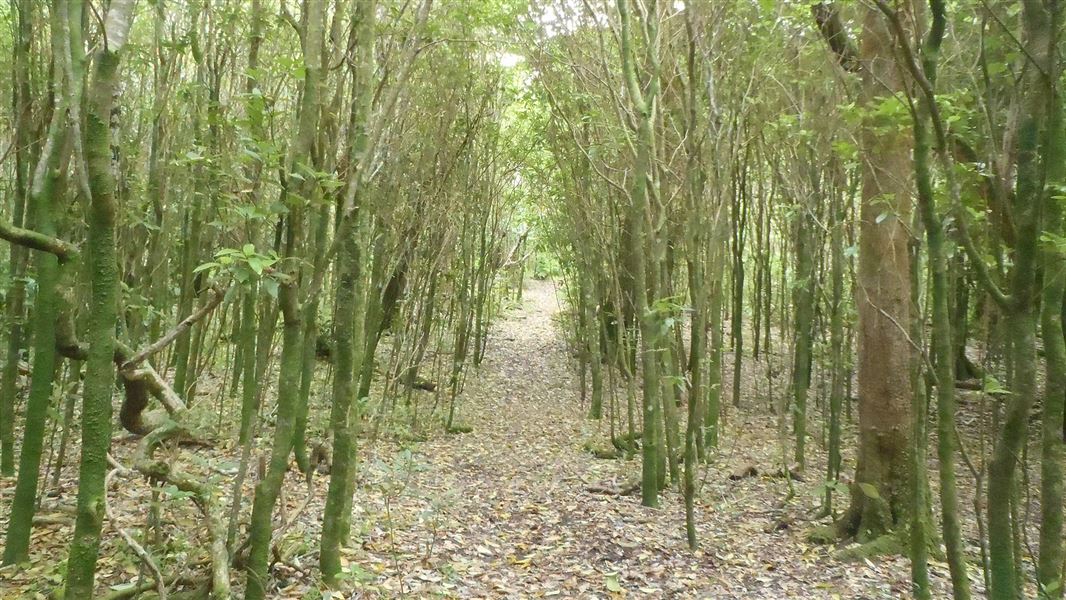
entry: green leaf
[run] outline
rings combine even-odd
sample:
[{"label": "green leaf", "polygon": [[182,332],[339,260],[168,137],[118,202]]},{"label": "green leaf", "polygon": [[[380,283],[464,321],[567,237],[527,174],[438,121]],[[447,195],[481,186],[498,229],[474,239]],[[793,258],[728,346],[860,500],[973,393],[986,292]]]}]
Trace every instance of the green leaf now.
[{"label": "green leaf", "polygon": [[982,388],[985,393],[993,395],[1003,395],[1010,394],[1010,391],[1006,388],[994,377],[986,373],[982,381]]},{"label": "green leaf", "polygon": [[277,280],[271,278],[267,278],[262,281],[263,288],[272,298],[276,299],[278,296],[279,284]]},{"label": "green leaf", "polygon": [[869,483],[860,483],[858,484],[863,494],[870,498],[876,500],[880,500],[881,498],[877,489],[875,486]]},{"label": "green leaf", "polygon": [[258,256],[251,256],[248,261],[249,267],[258,275],[262,275],[264,269],[267,265],[265,260]]},{"label": "green leaf", "polygon": [[623,591],[623,588],[620,583],[617,574],[610,574],[605,577],[605,586],[610,592],[619,593]]}]

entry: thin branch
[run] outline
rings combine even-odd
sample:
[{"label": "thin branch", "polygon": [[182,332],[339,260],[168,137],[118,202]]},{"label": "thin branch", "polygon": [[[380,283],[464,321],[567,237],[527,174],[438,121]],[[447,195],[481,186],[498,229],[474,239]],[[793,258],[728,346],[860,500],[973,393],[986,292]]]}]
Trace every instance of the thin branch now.
[{"label": "thin branch", "polygon": [[221,303],[225,296],[225,289],[217,284],[211,287],[212,297],[199,309],[184,319],[163,336],[148,346],[139,351],[121,365],[121,370],[130,371],[144,360],[163,349],[194,324],[203,318]]}]

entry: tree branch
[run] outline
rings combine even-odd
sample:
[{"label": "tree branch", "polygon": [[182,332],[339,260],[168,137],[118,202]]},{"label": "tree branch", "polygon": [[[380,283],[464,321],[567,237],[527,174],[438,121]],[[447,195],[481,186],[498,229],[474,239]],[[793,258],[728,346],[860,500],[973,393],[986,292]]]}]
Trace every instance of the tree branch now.
[{"label": "tree branch", "polygon": [[844,26],[836,2],[826,1],[813,3],[810,7],[812,15],[823,37],[836,57],[841,67],[847,72],[856,73],[861,69],[861,64],[856,50]]},{"label": "tree branch", "polygon": [[5,221],[0,221],[0,238],[6,240],[11,243],[55,255],[62,264],[75,258],[78,253],[77,248],[68,242],[42,234],[32,230],[15,226]]},{"label": "tree branch", "polygon": [[149,357],[163,349],[194,324],[203,318],[221,303],[225,296],[225,289],[217,284],[211,287],[212,297],[199,309],[185,318],[172,329],[159,339],[139,351],[123,363],[119,369],[129,371]]}]

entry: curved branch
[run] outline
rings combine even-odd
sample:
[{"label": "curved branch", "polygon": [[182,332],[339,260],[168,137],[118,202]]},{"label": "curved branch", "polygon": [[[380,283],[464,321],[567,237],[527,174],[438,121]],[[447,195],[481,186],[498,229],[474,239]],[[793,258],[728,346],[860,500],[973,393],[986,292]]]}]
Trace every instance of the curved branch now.
[{"label": "curved branch", "polygon": [[0,238],[6,240],[11,243],[55,255],[62,264],[76,258],[78,252],[75,246],[63,240],[42,234],[32,230],[15,226],[5,221],[0,221]]},{"label": "curved branch", "polygon": [[157,428],[143,438],[139,444],[135,468],[151,480],[171,483],[180,490],[191,493],[195,502],[205,518],[210,544],[208,551],[212,565],[211,598],[215,600],[230,599],[229,564],[229,555],[226,546],[226,535],[220,508],[216,502],[213,487],[180,470],[173,464],[164,460],[157,460],[153,457],[155,450],[167,440],[186,432],[178,423],[169,422]]}]

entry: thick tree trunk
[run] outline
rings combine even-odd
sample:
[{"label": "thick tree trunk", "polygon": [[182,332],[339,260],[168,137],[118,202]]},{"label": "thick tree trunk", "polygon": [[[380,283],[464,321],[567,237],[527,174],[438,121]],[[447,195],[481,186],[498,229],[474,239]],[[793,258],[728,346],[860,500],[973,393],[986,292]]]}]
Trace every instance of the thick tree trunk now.
[{"label": "thick tree trunk", "polygon": [[[859,449],[850,507],[839,523],[840,532],[869,541],[905,523],[910,489],[911,414],[910,360],[912,353],[906,328],[910,322],[910,262],[908,253],[910,200],[910,141],[893,126],[884,131],[871,121],[862,136],[862,197],[856,299],[858,318]],[[890,94],[902,88],[899,71],[893,60],[891,38],[883,18],[875,8],[865,9],[861,53],[864,66],[863,91],[866,102],[892,101]]]}]

